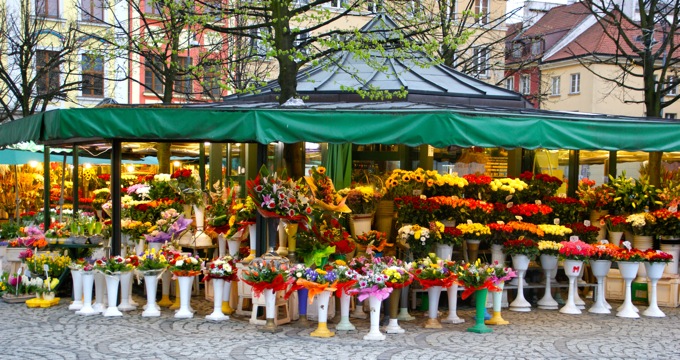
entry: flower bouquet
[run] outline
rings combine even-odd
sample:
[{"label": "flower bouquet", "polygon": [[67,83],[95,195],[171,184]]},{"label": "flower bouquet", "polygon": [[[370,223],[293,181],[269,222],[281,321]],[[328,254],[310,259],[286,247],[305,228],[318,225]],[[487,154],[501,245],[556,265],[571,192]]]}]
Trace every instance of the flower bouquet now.
[{"label": "flower bouquet", "polygon": [[549,217],[553,211],[551,207],[546,205],[540,204],[524,203],[526,204],[516,204],[511,206],[508,203],[508,210],[515,218],[520,217],[524,221],[536,224],[548,223]]},{"label": "flower bouquet", "polygon": [[652,263],[670,263],[673,259],[673,255],[659,250],[649,249],[644,252],[645,261]]},{"label": "flower bouquet", "polygon": [[461,287],[462,285],[465,289],[461,296],[462,299],[466,299],[476,291],[478,290],[487,289],[490,291],[498,291],[497,287],[494,284],[494,280],[497,279],[495,268],[486,264],[482,265],[481,261],[477,260],[474,264],[469,263],[465,263],[458,267],[458,271],[455,275],[456,280]]},{"label": "flower bouquet", "polygon": [[429,228],[415,224],[413,225],[408,225],[401,227],[398,231],[398,238],[408,245],[410,249],[414,254],[416,256],[429,253],[430,249],[434,243],[434,239],[431,235],[431,232]]},{"label": "flower bouquet", "polygon": [[579,222],[577,223],[569,224],[565,224],[565,226],[571,229],[573,235],[578,236],[578,238],[587,243],[594,244],[598,240],[597,238],[599,234],[599,228],[595,226],[591,225],[586,226],[584,223]]},{"label": "flower bouquet", "polygon": [[372,186],[358,186],[352,189],[348,188],[343,189],[338,192],[339,195],[346,197],[345,203],[354,214],[370,214],[375,212],[378,203],[382,197],[382,193],[378,191]]},{"label": "flower bouquet", "polygon": [[512,201],[517,202],[523,197],[523,192],[529,188],[528,184],[520,179],[503,178],[501,179],[493,179],[489,184],[491,201],[505,203]]},{"label": "flower bouquet", "polygon": [[[311,304],[315,296],[327,290],[333,292],[337,289],[336,286],[338,280],[338,276],[333,267],[330,266],[323,269],[319,268],[314,269],[310,268],[307,268],[302,271],[296,269],[294,273],[290,274],[295,278],[295,284],[300,287],[306,288],[308,291],[308,295],[309,303]],[[301,272],[301,276],[296,276],[300,274]]]},{"label": "flower bouquet", "polygon": [[514,237],[512,233],[516,230],[511,226],[502,221],[498,221],[498,222],[486,224],[489,228],[491,233],[490,240],[491,244],[501,245],[509,238]]},{"label": "flower bouquet", "polygon": [[465,223],[459,224],[455,227],[462,232],[461,236],[465,239],[474,239],[485,240],[490,239],[491,235],[491,231],[489,226],[478,223],[469,222]]},{"label": "flower bouquet", "polygon": [[387,244],[387,238],[386,233],[375,230],[369,230],[371,231],[358,235],[355,240],[357,246],[361,246],[365,249],[367,253],[382,252],[386,249],[384,248],[393,246],[393,244]]},{"label": "flower bouquet", "polygon": [[188,277],[199,275],[201,271],[202,260],[197,256],[182,255],[178,257],[174,257],[168,261],[169,265],[169,270],[176,276],[190,276]]},{"label": "flower bouquet", "polygon": [[99,271],[105,274],[109,275],[113,275],[131,271],[134,269],[130,263],[126,262],[125,258],[118,256],[112,256],[108,258],[104,258],[95,260],[94,264],[94,268]]},{"label": "flower bouquet", "polygon": [[185,231],[189,225],[194,220],[184,218],[184,215],[179,213],[173,208],[161,212],[161,219],[157,220],[155,225],[147,229],[148,233],[143,235],[147,242],[152,243],[163,243],[171,241]]},{"label": "flower bouquet", "polygon": [[598,210],[609,209],[609,205],[613,202],[613,196],[605,185],[595,186],[595,181],[587,179],[580,180],[576,192],[576,193],[580,200],[584,202],[587,208],[591,210]]},{"label": "flower bouquet", "polygon": [[154,249],[148,249],[140,256],[139,261],[137,268],[138,271],[143,272],[159,271],[167,268],[169,264],[163,252],[158,252]]},{"label": "flower bouquet", "polygon": [[[265,166],[262,166],[259,173],[255,179],[246,181],[246,185],[248,192],[259,212],[265,217],[271,217],[287,219],[292,222],[306,222],[307,216],[312,214],[311,200],[306,194],[308,191],[304,182],[294,182],[288,178],[284,180],[275,173],[273,175],[269,173]],[[286,177],[285,172],[281,175]]]},{"label": "flower bouquet", "polygon": [[489,267],[493,269],[493,273],[490,277],[492,283],[497,286],[504,283],[504,282],[513,278],[517,277],[517,273],[510,267],[505,267],[500,264],[494,264]]},{"label": "flower bouquet", "polygon": [[493,179],[490,176],[484,175],[467,174],[462,177],[469,183],[465,187],[465,197],[480,200],[490,201],[490,189],[489,185]]},{"label": "flower bouquet", "polygon": [[464,177],[459,177],[455,174],[447,174],[441,175],[435,171],[426,171],[424,193],[428,196],[454,196],[463,197],[465,193],[465,186],[468,185],[468,181]]},{"label": "flower bouquet", "polygon": [[188,169],[177,169],[171,176],[170,186],[177,192],[184,202],[186,204],[201,206],[204,204],[204,199],[203,192],[200,188],[200,185],[198,173]]},{"label": "flower bouquet", "polygon": [[457,246],[462,244],[463,239],[462,235],[463,235],[461,230],[455,227],[444,227],[444,230],[439,232],[440,238],[437,242],[446,245]]},{"label": "flower bouquet", "polygon": [[543,224],[539,224],[538,227],[544,234],[542,238],[546,240],[559,241],[563,241],[568,238],[572,234],[572,230],[566,227],[561,225]]},{"label": "flower bouquet", "polygon": [[512,221],[507,223],[513,230],[513,237],[519,238],[521,236],[535,240],[537,240],[544,237],[545,233],[540,227],[534,224],[518,221]]},{"label": "flower bouquet", "polygon": [[66,255],[61,255],[49,252],[38,255],[34,254],[24,259],[28,269],[33,275],[44,274],[44,266],[46,265],[49,267],[48,276],[58,278],[63,274],[65,270],[71,263],[70,257]]},{"label": "flower bouquet", "polygon": [[245,229],[249,226],[255,224],[257,213],[257,208],[251,197],[247,197],[244,203],[238,203],[232,208],[233,214],[228,220],[229,230],[226,236],[227,238],[231,238],[241,233],[240,239],[244,239],[250,235],[245,232]]},{"label": "flower bouquet", "polygon": [[440,286],[444,288],[449,288],[456,278],[455,274],[451,273],[445,265],[445,261],[436,257],[435,253],[429,253],[427,257],[421,259],[416,262],[411,269],[411,272],[425,290],[433,286]]},{"label": "flower bouquet", "polygon": [[208,191],[210,204],[205,207],[206,215],[206,230],[212,233],[219,234],[227,233],[230,229],[230,218],[234,217],[237,210],[243,207],[243,204],[237,201],[237,195],[234,188],[224,187],[217,182],[212,186],[215,191]]},{"label": "flower bouquet", "polygon": [[382,262],[380,258],[374,258],[367,261],[362,268],[363,272],[358,272],[357,281],[348,292],[353,295],[357,295],[357,300],[363,301],[371,296],[373,296],[380,300],[388,298],[393,289],[386,285],[387,277],[382,272],[386,267],[385,263]]},{"label": "flower bouquet", "polygon": [[590,258],[591,261],[604,260],[614,261],[617,257],[618,253],[621,249],[617,246],[607,241],[602,242],[594,245],[594,250]]},{"label": "flower bouquet", "polygon": [[525,171],[518,177],[527,183],[529,187],[526,192],[527,198],[540,200],[546,197],[549,197],[555,194],[555,193],[562,184],[562,180],[556,177],[547,174],[539,173],[535,174],[529,171]]},{"label": "flower bouquet", "polygon": [[347,213],[351,211],[349,207],[345,204],[346,198],[337,193],[331,179],[326,174],[326,168],[322,166],[317,167],[313,166],[309,172],[310,176],[304,177],[314,198],[314,206],[321,208],[321,210]]},{"label": "flower bouquet", "polygon": [[587,209],[584,202],[581,200],[569,197],[557,196],[543,198],[542,202],[553,210],[552,217],[560,219],[560,222],[567,224],[580,222],[586,219],[587,214],[586,213]]},{"label": "flower bouquet", "polygon": [[606,226],[607,231],[611,233],[612,232],[623,232],[627,229],[626,216],[620,215],[604,215],[600,220],[600,226]]},{"label": "flower bouquet", "polygon": [[424,185],[425,171],[420,168],[414,171],[408,171],[399,169],[395,169],[384,181],[386,191],[385,192],[384,198],[388,200],[393,200],[402,197],[415,195],[414,192],[418,193],[422,192]]},{"label": "flower bouquet", "polygon": [[537,242],[537,246],[538,250],[541,255],[545,254],[548,255],[559,255],[559,250],[564,246],[562,245],[564,244],[553,241],[546,240],[542,240]]},{"label": "flower bouquet", "polygon": [[214,260],[207,265],[206,268],[207,275],[204,279],[204,281],[208,281],[210,279],[221,279],[227,281],[233,281],[237,280],[237,270],[233,259],[229,254]]},{"label": "flower bouquet", "polygon": [[588,261],[592,256],[595,250],[593,245],[588,244],[579,240],[572,240],[568,241],[561,241],[562,246],[559,250],[559,258],[562,260],[571,260]]},{"label": "flower bouquet", "polygon": [[403,196],[394,200],[397,210],[397,219],[402,224],[417,224],[422,225],[427,224],[431,221],[435,220],[435,214],[439,208],[438,204],[422,195],[423,196]]},{"label": "flower bouquet", "polygon": [[641,262],[646,261],[645,253],[638,249],[632,247],[629,241],[625,241],[622,243],[623,247],[614,255],[614,261],[629,262]]},{"label": "flower bouquet", "polygon": [[522,255],[527,256],[531,260],[535,259],[538,254],[539,256],[539,249],[536,242],[533,241],[533,240],[521,238],[522,239],[504,241],[503,245],[504,247],[504,253],[512,256],[517,255]]},{"label": "flower bouquet", "polygon": [[652,213],[647,212],[638,213],[632,214],[626,217],[626,222],[629,226],[629,227],[635,235],[649,236],[653,236],[656,232],[656,219]]},{"label": "flower bouquet", "polygon": [[336,296],[339,297],[344,293],[347,293],[350,288],[357,282],[358,274],[357,272],[350,268],[346,262],[342,260],[336,260],[329,265],[337,276],[336,286]]},{"label": "flower bouquet", "polygon": [[411,269],[409,263],[405,263],[401,260],[391,257],[383,257],[381,259],[386,266],[382,272],[386,277],[386,285],[394,289],[400,289],[411,284],[413,280],[413,275],[409,272]]},{"label": "flower bouquet", "polygon": [[680,237],[680,212],[677,211],[677,205],[673,204],[669,209],[660,209],[651,213],[656,218],[657,222],[657,229],[656,233],[660,236],[668,236],[674,238]]},{"label": "flower bouquet", "polygon": [[289,281],[289,269],[286,263],[273,260],[256,259],[249,264],[248,268],[242,271],[241,280],[252,287],[252,290],[255,297],[260,297],[264,290],[270,289],[274,292],[286,289],[293,279]]}]

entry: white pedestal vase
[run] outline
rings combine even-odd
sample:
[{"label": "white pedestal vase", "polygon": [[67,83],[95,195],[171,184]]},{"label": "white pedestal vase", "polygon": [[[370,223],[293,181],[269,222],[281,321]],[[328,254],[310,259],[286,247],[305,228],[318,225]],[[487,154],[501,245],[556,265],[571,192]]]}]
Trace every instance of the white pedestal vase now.
[{"label": "white pedestal vase", "polygon": [[463,323],[466,321],[458,316],[457,313],[458,283],[454,283],[454,284],[447,288],[448,304],[449,311],[448,312],[448,316],[444,319],[442,319],[441,323],[447,323],[456,324]]},{"label": "white pedestal vase", "polygon": [[541,266],[544,271],[545,275],[545,292],[543,297],[537,302],[538,308],[542,309],[551,310],[558,310],[558,304],[552,296],[551,287],[551,271],[557,267],[558,260],[556,255],[545,254],[541,254],[540,259]]},{"label": "white pedestal vase", "polygon": [[259,331],[265,332],[274,333],[282,331],[282,329],[278,328],[275,322],[275,314],[276,308],[275,304],[276,300],[276,293],[271,289],[266,289],[262,292],[265,299],[265,313],[266,321],[265,325],[259,328]]},{"label": "white pedestal vase", "polygon": [[632,302],[631,285],[637,274],[640,263],[638,262],[634,262],[618,261],[617,263],[622,277],[625,283],[625,291],[624,302],[620,308],[619,306],[616,316],[628,318],[639,318],[639,312]]},{"label": "white pedestal vase", "polygon": [[481,241],[480,239],[466,239],[467,249],[468,249],[467,253],[469,262],[474,264],[478,257],[479,249],[479,248]]},{"label": "white pedestal vase", "polygon": [[230,239],[226,241],[228,246],[229,254],[230,255],[234,258],[238,255],[241,241],[239,240],[234,240]]},{"label": "white pedestal vase", "polygon": [[152,270],[144,272],[144,279],[147,297],[147,302],[142,313],[142,317],[159,317],[161,314],[159,307],[156,302],[156,297],[158,281],[161,270]]},{"label": "white pedestal vase", "polygon": [[116,307],[118,295],[118,290],[121,274],[109,275],[105,275],[107,292],[108,300],[108,306],[104,312],[103,311],[103,316],[108,317],[117,317],[123,315],[121,311]]},{"label": "white pedestal vase", "polygon": [[578,308],[574,302],[574,290],[577,286],[576,282],[580,272],[583,266],[583,261],[577,260],[565,259],[563,267],[564,267],[565,275],[569,278],[569,282],[568,297],[566,304],[560,309],[560,313],[569,314],[582,314],[581,310]]},{"label": "white pedestal vase", "polygon": [[665,252],[671,254],[673,257],[672,261],[666,264],[664,272],[668,274],[678,274],[678,267],[680,255],[680,240],[676,239],[670,239],[660,238],[660,249]]},{"label": "white pedestal vase", "polygon": [[340,322],[336,326],[336,330],[341,331],[351,331],[356,330],[356,327],[350,322],[349,318],[350,304],[351,296],[343,292],[342,293],[340,299]]},{"label": "white pedestal vase", "polygon": [[223,293],[224,283],[225,283],[224,279],[216,278],[211,279],[213,286],[213,301],[214,303],[213,312],[205,317],[207,320],[216,321],[228,320],[230,316],[225,316],[222,311]]},{"label": "white pedestal vase", "polygon": [[443,260],[451,260],[452,255],[453,247],[452,245],[449,245],[437,243],[436,245],[435,243],[435,252],[437,256],[438,257]]},{"label": "white pedestal vase", "polygon": [[503,251],[503,245],[499,244],[492,244],[491,247],[491,264],[493,265],[497,263],[497,264],[504,265],[506,256],[504,252]]},{"label": "white pedestal vase", "polygon": [[363,311],[363,301],[359,303],[358,298],[356,299],[355,300],[355,309],[350,315],[352,318],[365,319],[369,316]]},{"label": "white pedestal vase", "polygon": [[194,278],[194,276],[178,276],[179,289],[180,301],[180,307],[173,317],[178,318],[193,318],[193,312],[190,306],[191,294],[191,290]]},{"label": "white pedestal vase", "polygon": [[577,307],[581,310],[585,310],[585,303],[580,297],[578,291],[578,286],[579,284],[583,284],[587,283],[581,278],[584,276],[584,272],[585,266],[582,266],[578,276],[577,277],[576,285],[573,290],[574,292],[574,302]]},{"label": "white pedestal vase", "polygon": [[145,249],[145,245],[146,241],[143,239],[136,239],[135,246],[135,255],[140,256],[144,254]]},{"label": "white pedestal vase", "polygon": [[320,293],[316,295],[318,325],[317,329],[312,332],[309,336],[316,337],[320,337],[324,338],[331,337],[335,336],[335,333],[329,330],[327,326],[328,310],[329,301],[331,296],[332,292],[328,290],[325,290]]},{"label": "white pedestal vase", "polygon": [[512,255],[513,268],[517,271],[519,281],[518,282],[517,296],[514,301],[510,305],[509,310],[513,311],[522,312],[527,312],[531,311],[531,304],[525,299],[523,291],[524,289],[524,284],[523,279],[528,268],[530,260],[526,255]]},{"label": "white pedestal vase", "polygon": [[607,306],[605,298],[605,294],[604,281],[611,267],[611,260],[591,260],[590,264],[594,277],[596,277],[598,283],[597,290],[596,300],[595,302],[587,312],[593,313],[600,314],[610,314],[611,312]]},{"label": "white pedestal vase", "polygon": [[443,327],[442,326],[438,319],[438,310],[439,300],[442,288],[442,286],[432,286],[427,289],[428,293],[428,299],[429,303],[428,310],[428,320],[424,323],[424,328],[438,329]]},{"label": "white pedestal vase", "polygon": [[368,334],[363,337],[364,340],[374,340],[378,341],[385,340],[386,336],[380,332],[380,309],[382,300],[375,296],[369,296],[370,312],[370,329]]},{"label": "white pedestal vase", "polygon": [[663,275],[664,269],[666,264],[662,262],[645,262],[644,265],[646,268],[647,277],[649,278],[648,295],[649,293],[649,305],[647,309],[642,312],[642,315],[650,317],[663,317],[667,316],[659,309],[657,302],[657,285],[658,281]]},{"label": "white pedestal vase", "polygon": [[106,290],[107,286],[106,284],[105,275],[99,272],[95,272],[94,276],[95,288],[95,301],[93,305],[94,312],[101,313],[106,310]]},{"label": "white pedestal vase", "polygon": [[118,306],[118,310],[123,311],[129,311],[136,310],[137,306],[131,304],[129,300],[130,300],[131,292],[130,293],[132,282],[132,271],[121,272],[120,278],[121,292],[121,302]]},{"label": "white pedestal vase", "polygon": [[82,285],[83,303],[82,307],[76,312],[76,314],[85,316],[94,315],[98,313],[92,306],[92,295],[94,280],[94,271],[88,271],[86,272],[81,272]]},{"label": "white pedestal vase", "polygon": [[69,306],[69,310],[80,310],[83,306],[83,290],[82,277],[83,271],[79,270],[71,269],[72,280],[73,284],[73,296],[74,300]]},{"label": "white pedestal vase", "polygon": [[165,271],[161,276],[161,300],[157,304],[162,307],[168,307],[173,304],[170,298],[170,294],[171,274],[169,271]]}]

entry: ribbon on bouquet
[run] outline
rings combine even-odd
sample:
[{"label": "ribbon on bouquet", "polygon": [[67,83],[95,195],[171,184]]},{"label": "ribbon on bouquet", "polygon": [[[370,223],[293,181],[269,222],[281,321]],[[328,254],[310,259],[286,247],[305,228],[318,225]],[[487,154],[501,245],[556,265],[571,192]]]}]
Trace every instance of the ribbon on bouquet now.
[{"label": "ribbon on bouquet", "polygon": [[413,277],[410,277],[408,280],[402,283],[394,282],[385,282],[386,286],[387,286],[394,289],[400,289],[410,285],[413,281]]},{"label": "ribbon on bouquet", "polygon": [[[500,291],[500,289],[490,280],[486,280],[481,286],[477,287],[468,287],[466,286],[461,296],[462,299],[465,300],[477,290],[488,289],[489,291],[496,292]],[[461,285],[465,286],[464,284]]]},{"label": "ribbon on bouquet", "polygon": [[252,287],[253,296],[257,297],[261,296],[264,290],[270,289],[276,292],[286,289],[293,279],[286,281],[280,273],[270,282],[253,282],[243,279],[241,280]]},{"label": "ribbon on bouquet", "polygon": [[456,278],[455,276],[448,276],[448,277],[441,279],[424,279],[416,277],[418,281],[422,286],[424,290],[426,290],[430,287],[436,286],[440,286],[444,288],[447,288],[451,286],[454,282]]},{"label": "ribbon on bouquet", "polygon": [[380,288],[376,285],[369,288],[353,289],[348,292],[351,294],[356,294],[359,301],[363,301],[369,297],[374,296],[380,300],[384,300],[388,298],[393,289],[389,287]]},{"label": "ribbon on bouquet", "polygon": [[348,280],[350,281],[340,282],[336,283],[336,286],[337,290],[335,293],[336,297],[341,297],[342,293],[346,293],[349,294],[349,292],[353,285],[357,283],[357,280]]},{"label": "ribbon on bouquet", "polygon": [[297,279],[296,284],[300,285],[308,290],[308,295],[309,303],[311,304],[315,296],[327,290],[330,291],[335,291],[336,287],[335,286],[337,282],[321,284],[313,282],[303,279]]}]

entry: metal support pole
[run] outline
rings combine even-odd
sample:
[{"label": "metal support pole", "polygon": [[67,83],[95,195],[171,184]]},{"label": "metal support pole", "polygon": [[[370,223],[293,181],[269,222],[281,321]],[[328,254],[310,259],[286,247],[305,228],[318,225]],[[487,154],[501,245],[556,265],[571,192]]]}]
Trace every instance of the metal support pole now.
[{"label": "metal support pole", "polygon": [[46,232],[48,228],[49,229],[51,221],[50,210],[50,190],[51,186],[50,173],[50,147],[45,145],[44,150],[44,163],[43,161],[44,169],[44,181],[43,185],[44,191],[44,204],[43,208],[44,214],[44,228]]},{"label": "metal support pole", "polygon": [[112,146],[111,165],[111,183],[112,213],[112,227],[111,252],[111,256],[120,255],[121,251],[121,157],[122,145],[120,140],[113,140]]},{"label": "metal support pole", "polygon": [[569,160],[567,196],[572,197],[576,197],[576,190],[578,187],[579,176],[580,152],[579,150],[570,150],[569,155]]}]

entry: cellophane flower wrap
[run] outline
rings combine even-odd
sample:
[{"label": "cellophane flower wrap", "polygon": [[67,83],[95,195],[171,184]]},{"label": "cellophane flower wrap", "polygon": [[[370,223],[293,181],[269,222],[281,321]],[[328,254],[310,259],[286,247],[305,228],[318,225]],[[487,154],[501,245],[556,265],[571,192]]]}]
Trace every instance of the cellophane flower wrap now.
[{"label": "cellophane flower wrap", "polygon": [[193,220],[184,218],[184,215],[177,212],[177,210],[171,208],[161,212],[161,218],[157,220],[155,225],[149,228],[147,234],[143,234],[147,242],[154,243],[163,243],[172,241],[174,237],[178,236],[187,229]]},{"label": "cellophane flower wrap", "polygon": [[201,270],[202,260],[197,256],[180,255],[182,256],[173,258],[169,260],[169,268],[172,273],[176,276],[195,276],[200,274]]},{"label": "cellophane flower wrap", "polygon": [[644,256],[647,262],[654,263],[662,262],[664,263],[668,263],[672,261],[674,256],[668,253],[667,253],[660,250],[649,249],[644,252]]},{"label": "cellophane flower wrap", "polygon": [[248,238],[249,234],[247,230],[249,225],[255,224],[257,213],[257,208],[252,198],[247,196],[244,203],[237,203],[231,208],[232,213],[228,221],[229,230],[227,233],[226,237],[232,239],[240,234],[239,238],[243,241]]},{"label": "cellophane flower wrap", "polygon": [[546,254],[547,255],[559,255],[559,251],[563,246],[563,244],[554,241],[546,240],[541,240],[537,242],[537,246],[540,255]]},{"label": "cellophane flower wrap", "polygon": [[357,235],[355,240],[356,244],[366,248],[367,253],[370,252],[380,252],[384,251],[386,247],[391,247],[394,245],[387,243],[388,239],[386,233],[375,230],[371,230],[365,233]]},{"label": "cellophane flower wrap", "polygon": [[560,259],[587,261],[591,258],[595,250],[593,245],[588,244],[579,240],[571,240],[569,241],[563,241],[560,243],[564,246],[559,250],[559,255]]},{"label": "cellophane flower wrap", "polygon": [[323,268],[306,268],[300,269],[296,268],[292,268],[290,272],[290,276],[295,279],[296,288],[306,288],[308,291],[308,295],[309,303],[312,303],[315,296],[327,290],[333,292],[337,289],[336,285],[338,281],[338,276],[334,266],[327,266]]},{"label": "cellophane flower wrap", "polygon": [[[311,199],[306,195],[309,191],[304,181],[295,182],[288,178],[284,179],[279,177],[276,173],[270,174],[263,164],[257,177],[253,180],[247,180],[246,183],[248,194],[253,200],[259,211],[264,217],[276,217],[286,219],[293,222],[306,222],[307,216],[312,214]],[[281,175],[285,177],[285,172]]]},{"label": "cellophane flower wrap", "polygon": [[456,274],[456,280],[460,286],[465,288],[461,296],[462,299],[466,299],[476,291],[483,289],[487,289],[490,291],[500,291],[494,283],[496,273],[493,267],[487,264],[482,264],[479,259],[473,264],[469,263],[465,263],[458,267],[458,270]]},{"label": "cellophane flower wrap", "polygon": [[284,262],[273,260],[255,259],[249,264],[248,268],[242,271],[241,280],[252,287],[253,294],[258,298],[264,290],[270,289],[275,292],[286,289],[293,279],[289,279],[289,266]]},{"label": "cellophane flower wrap", "polygon": [[237,281],[237,269],[235,265],[234,260],[229,254],[224,256],[216,259],[209,263],[206,267],[207,277],[203,280],[208,282],[208,279],[221,279],[227,281]]},{"label": "cellophane flower wrap", "polygon": [[118,273],[131,271],[135,268],[132,265],[126,262],[125,258],[118,256],[110,256],[112,257],[99,259],[95,260],[94,264],[94,268],[100,271],[105,274],[109,275]]},{"label": "cellophane flower wrap", "polygon": [[347,213],[351,212],[350,208],[345,204],[346,198],[337,193],[334,187],[332,180],[326,174],[326,168],[322,166],[317,167],[313,166],[309,172],[310,176],[304,177],[314,197],[314,206],[326,211],[330,211]]},{"label": "cellophane flower wrap", "polygon": [[400,289],[411,284],[413,280],[413,276],[410,272],[411,268],[411,264],[393,257],[382,257],[381,260],[386,266],[382,273],[387,277],[386,281],[386,285],[394,289]]},{"label": "cellophane flower wrap", "polygon": [[517,276],[516,272],[510,267],[506,267],[502,264],[494,263],[489,267],[493,269],[493,273],[490,278],[493,284],[497,286]]},{"label": "cellophane flower wrap", "polygon": [[381,300],[388,298],[393,289],[386,285],[387,277],[382,272],[387,266],[382,262],[381,258],[373,258],[369,259],[364,259],[354,263],[354,267],[363,264],[360,268],[362,272],[358,272],[357,281],[348,292],[351,294],[356,294],[359,301],[362,301],[366,299],[370,296],[374,296]]},{"label": "cellophane flower wrap", "polygon": [[411,271],[415,278],[425,290],[433,286],[441,286],[444,288],[449,288],[456,278],[456,275],[450,271],[445,265],[446,261],[439,258],[433,253],[429,253],[427,257],[421,259],[412,264]]}]

